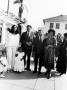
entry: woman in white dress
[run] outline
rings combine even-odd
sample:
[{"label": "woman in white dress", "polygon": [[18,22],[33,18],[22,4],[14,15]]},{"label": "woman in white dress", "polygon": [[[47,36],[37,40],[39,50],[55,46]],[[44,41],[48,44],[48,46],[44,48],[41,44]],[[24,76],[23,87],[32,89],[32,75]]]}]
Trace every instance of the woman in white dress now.
[{"label": "woman in white dress", "polygon": [[19,40],[20,36],[18,31],[18,27],[15,25],[13,25],[10,30],[9,28],[7,31],[7,38],[6,42],[7,52],[7,56],[8,66],[8,70],[13,70],[14,66],[15,58],[15,53],[17,49],[17,48],[19,45]]}]

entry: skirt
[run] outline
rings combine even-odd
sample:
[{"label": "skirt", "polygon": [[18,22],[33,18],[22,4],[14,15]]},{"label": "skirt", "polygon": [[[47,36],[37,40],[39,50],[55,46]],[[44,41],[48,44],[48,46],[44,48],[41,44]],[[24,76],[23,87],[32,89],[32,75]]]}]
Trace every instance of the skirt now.
[{"label": "skirt", "polygon": [[54,61],[55,51],[53,47],[48,47],[50,48],[45,48],[45,55],[44,53],[43,61],[45,68],[49,68],[48,67],[52,69],[54,69]]}]

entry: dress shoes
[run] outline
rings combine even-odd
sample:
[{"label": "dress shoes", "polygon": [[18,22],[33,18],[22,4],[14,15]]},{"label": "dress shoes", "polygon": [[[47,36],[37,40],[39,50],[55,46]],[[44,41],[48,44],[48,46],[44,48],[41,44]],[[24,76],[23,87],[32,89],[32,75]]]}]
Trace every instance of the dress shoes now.
[{"label": "dress shoes", "polygon": [[32,70],[28,68],[27,68],[24,69],[30,71]]},{"label": "dress shoes", "polygon": [[37,71],[33,71],[33,73],[37,73]]},{"label": "dress shoes", "polygon": [[39,70],[38,75],[42,74]]}]

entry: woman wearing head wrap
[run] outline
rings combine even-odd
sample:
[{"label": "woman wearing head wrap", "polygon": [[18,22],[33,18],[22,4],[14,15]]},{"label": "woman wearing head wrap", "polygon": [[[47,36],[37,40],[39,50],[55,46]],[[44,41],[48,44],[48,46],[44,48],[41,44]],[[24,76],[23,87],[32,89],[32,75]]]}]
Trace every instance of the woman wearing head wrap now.
[{"label": "woman wearing head wrap", "polygon": [[45,53],[44,58],[44,63],[47,70],[45,74],[46,74],[48,79],[50,78],[51,74],[51,69],[54,69],[54,60],[55,48],[54,49],[55,45],[55,38],[54,40],[55,31],[51,29],[48,31],[48,37],[43,41],[44,47],[44,55]]}]

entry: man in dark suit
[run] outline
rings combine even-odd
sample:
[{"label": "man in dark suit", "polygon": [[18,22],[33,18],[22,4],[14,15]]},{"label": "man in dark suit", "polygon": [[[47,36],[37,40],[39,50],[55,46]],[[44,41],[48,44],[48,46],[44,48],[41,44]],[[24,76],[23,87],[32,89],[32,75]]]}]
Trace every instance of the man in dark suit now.
[{"label": "man in dark suit", "polygon": [[26,63],[26,55],[27,57],[27,66],[26,70],[32,71],[30,69],[30,59],[32,48],[32,42],[30,38],[30,31],[32,27],[29,25],[27,25],[27,31],[23,33],[22,32],[21,39],[20,40],[22,49],[25,53],[24,58],[24,66]]},{"label": "man in dark suit", "polygon": [[41,31],[40,29],[37,34],[36,32],[36,36],[33,41],[33,45],[34,57],[34,69],[33,73],[36,73],[37,72],[37,68],[38,60],[39,58],[39,67],[38,74],[42,73],[41,72],[41,69],[43,57],[43,45],[41,37],[42,36]]}]

